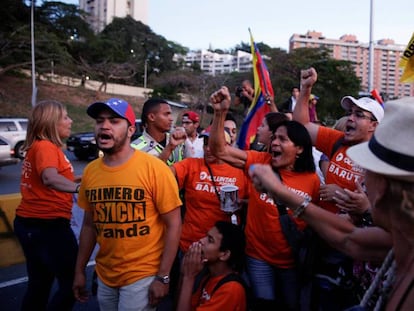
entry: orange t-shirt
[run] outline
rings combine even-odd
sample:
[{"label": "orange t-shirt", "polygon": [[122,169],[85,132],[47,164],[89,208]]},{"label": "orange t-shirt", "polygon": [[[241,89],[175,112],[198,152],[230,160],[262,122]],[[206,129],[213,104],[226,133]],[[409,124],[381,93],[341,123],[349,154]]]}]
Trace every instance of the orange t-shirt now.
[{"label": "orange t-shirt", "polygon": [[[248,205],[247,218],[247,222],[245,230],[246,238],[246,254],[254,258],[262,260],[272,265],[282,268],[290,268],[294,266],[294,259],[292,251],[281,229],[278,210],[273,200],[265,193],[259,193],[250,182],[250,195]],[[286,170],[279,170],[284,184],[293,191],[302,196],[309,195],[313,202],[318,202],[319,194],[320,181],[316,173],[307,172],[303,173],[294,172]],[[258,163],[263,164],[270,164],[271,160],[271,155],[265,152],[247,151],[247,159],[245,169],[248,170],[250,165]],[[293,218],[299,229],[303,230],[306,225],[302,220]],[[289,214],[292,211],[288,210]]]},{"label": "orange t-shirt", "polygon": [[[351,191],[355,190],[357,181],[361,182],[364,178],[365,170],[361,167],[357,165],[346,155],[346,150],[351,146],[341,145],[331,158],[329,164],[325,180],[325,184],[335,184],[343,188],[349,189]],[[318,133],[315,147],[324,153],[329,157],[336,142],[344,136],[343,132],[324,127],[320,127]],[[335,206],[335,202],[320,201],[320,206],[325,209],[335,213],[339,212],[339,208]]]},{"label": "orange t-shirt", "polygon": [[[192,296],[192,310],[202,311],[246,311],[246,294],[243,285],[236,281],[230,281],[223,284],[212,294],[213,291],[216,285],[221,279],[225,277],[224,274],[216,277],[211,277],[207,282],[203,288],[199,287],[196,292]],[[204,280],[200,283],[203,284]]]},{"label": "orange t-shirt", "polygon": [[[180,249],[185,253],[192,243],[204,237],[217,221],[231,221],[231,216],[221,211],[219,201],[208,169],[203,158],[187,158],[173,165],[176,171],[176,176],[178,183],[180,189],[184,189],[185,197],[186,210],[182,227],[182,232],[180,240]],[[248,187],[247,180],[243,170],[231,166],[225,163],[220,164],[213,163],[209,164],[214,176],[215,184],[219,193],[222,185],[235,185],[239,187],[239,198],[245,198]]]},{"label": "orange t-shirt", "polygon": [[61,218],[71,219],[73,200],[72,194],[52,189],[43,184],[41,175],[44,169],[49,168],[56,168],[59,174],[70,180],[74,180],[74,171],[72,165],[63,152],[60,147],[47,140],[39,140],[34,142],[28,151],[22,165],[20,188],[22,199],[16,210],[16,215],[23,217],[46,219]]},{"label": "orange t-shirt", "polygon": [[158,271],[164,246],[164,237],[166,230],[161,215],[180,207],[182,203],[179,197],[177,182],[167,165],[158,158],[143,152],[136,150],[134,154],[127,162],[115,167],[105,165],[102,158],[97,159],[88,164],[84,171],[78,201],[80,207],[93,214],[94,225],[97,233],[97,242],[100,246],[96,258],[96,271],[101,280],[110,287],[119,287],[127,285],[148,276],[155,275]]}]

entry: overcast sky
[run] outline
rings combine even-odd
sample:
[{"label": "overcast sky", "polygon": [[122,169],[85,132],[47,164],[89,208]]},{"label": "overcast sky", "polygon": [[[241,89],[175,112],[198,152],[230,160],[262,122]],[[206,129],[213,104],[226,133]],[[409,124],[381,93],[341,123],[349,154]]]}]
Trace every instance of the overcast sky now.
[{"label": "overcast sky", "polygon": [[[314,0],[310,1],[300,0],[210,0],[206,1],[188,0],[148,0],[149,5],[148,20],[149,25],[154,32],[191,49],[207,49],[211,44],[211,48],[227,49],[232,48],[241,42],[250,42],[248,28],[250,27],[256,42],[262,42],[272,47],[279,47],[287,50],[290,36],[295,33],[304,34],[309,30],[319,31],[327,38],[336,39],[345,34],[355,34],[360,42],[369,43],[370,27],[370,2],[374,4],[374,18],[373,37],[374,41],[386,38],[393,39],[398,44],[407,45],[414,31],[414,0],[348,0],[344,1],[332,0]],[[78,4],[78,0],[66,0],[62,2]]]}]

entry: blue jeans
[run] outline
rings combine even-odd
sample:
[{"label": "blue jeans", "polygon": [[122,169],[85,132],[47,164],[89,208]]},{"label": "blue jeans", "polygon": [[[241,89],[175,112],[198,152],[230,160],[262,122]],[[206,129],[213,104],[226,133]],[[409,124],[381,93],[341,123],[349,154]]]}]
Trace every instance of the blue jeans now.
[{"label": "blue jeans", "polygon": [[97,297],[99,305],[101,311],[147,311],[156,310],[156,307],[149,306],[149,288],[154,279],[154,276],[150,276],[139,280],[131,284],[120,287],[110,287],[105,284],[98,278],[98,293]]},{"label": "blue jeans", "polygon": [[[70,221],[62,218],[56,219],[46,220],[31,218],[24,218],[16,216],[14,223],[14,230],[25,254],[28,277],[28,287],[22,303],[22,310],[72,310],[75,301],[72,290],[73,280],[78,248],[77,240],[70,226]],[[55,277],[58,283],[58,289],[49,301],[50,293]]]},{"label": "blue jeans", "polygon": [[247,256],[247,271],[251,287],[255,298],[267,300],[271,301],[275,301],[280,308],[280,310],[299,310],[299,283],[296,269],[284,269],[273,266],[264,261]]}]

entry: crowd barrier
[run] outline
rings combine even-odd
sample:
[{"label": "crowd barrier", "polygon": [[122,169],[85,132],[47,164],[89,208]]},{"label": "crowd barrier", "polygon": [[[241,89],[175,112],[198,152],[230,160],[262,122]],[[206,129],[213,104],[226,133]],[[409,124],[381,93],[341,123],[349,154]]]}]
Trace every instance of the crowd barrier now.
[{"label": "crowd barrier", "polygon": [[5,267],[16,264],[25,262],[25,258],[23,252],[21,248],[18,240],[13,231],[13,221],[15,216],[15,212],[17,207],[20,202],[21,198],[21,194],[19,193],[0,195],[0,268]]}]

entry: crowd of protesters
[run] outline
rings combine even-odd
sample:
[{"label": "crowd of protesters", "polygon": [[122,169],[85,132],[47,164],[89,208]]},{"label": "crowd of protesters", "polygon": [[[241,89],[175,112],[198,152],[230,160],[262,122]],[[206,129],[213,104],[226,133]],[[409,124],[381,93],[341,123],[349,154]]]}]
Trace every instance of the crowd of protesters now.
[{"label": "crowd of protesters", "polygon": [[[144,128],[142,136],[131,142],[135,129],[135,112],[128,102],[115,98],[91,104],[86,113],[95,121],[95,142],[104,155],[88,163],[81,177],[73,177],[73,168],[60,149],[63,139],[70,135],[71,120],[62,104],[51,101],[36,104],[30,117],[21,185],[22,201],[17,210],[14,228],[26,256],[29,284],[21,310],[71,310],[75,301],[85,302],[90,294],[84,271],[95,245],[99,245],[95,268],[98,283],[97,298],[101,310],[156,310],[167,298],[169,310],[375,310],[414,310],[414,196],[414,150],[409,141],[413,134],[414,104],[411,99],[380,104],[374,98],[345,96],[340,103],[345,115],[335,129],[322,125],[317,113],[318,96],[311,93],[318,76],[314,68],[301,70],[300,87],[292,87],[292,97],[277,109],[272,97],[267,97],[272,109],[263,119],[250,150],[242,150],[236,146],[237,122],[229,112],[232,105],[242,105],[245,115],[254,97],[254,89],[249,81],[243,81],[234,99],[225,85],[209,96],[214,118],[208,128],[201,131],[201,117],[196,111],[185,111],[175,125],[170,106],[166,100],[153,98],[144,103],[141,117]],[[78,197],[78,204],[85,212],[78,246],[69,225],[73,193]],[[233,185],[237,191],[237,209],[229,213],[223,207],[226,197],[223,189]],[[60,285],[57,293],[49,300],[50,290],[55,277]]]}]

